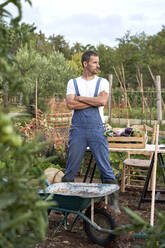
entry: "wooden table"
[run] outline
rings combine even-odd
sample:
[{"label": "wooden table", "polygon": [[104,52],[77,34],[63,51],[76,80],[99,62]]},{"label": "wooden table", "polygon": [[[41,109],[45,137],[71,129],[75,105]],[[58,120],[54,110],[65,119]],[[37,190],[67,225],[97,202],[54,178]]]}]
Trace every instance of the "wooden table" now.
[{"label": "wooden table", "polygon": [[[155,145],[146,144],[145,148],[132,148],[134,149],[130,148],[109,148],[109,151],[112,152],[125,152],[127,153],[132,152],[138,154],[149,153],[154,154],[155,150]],[[165,154],[165,145],[163,146],[164,145],[159,145],[158,148],[158,154]],[[89,169],[93,160],[93,156],[91,153],[91,158],[90,158],[88,166],[89,168],[87,168],[86,174],[88,174],[89,170]],[[89,146],[87,149],[87,152],[91,152]],[[84,181],[85,182],[86,180],[86,176],[85,174]],[[164,146],[163,147],[163,148],[160,147]],[[93,179],[92,177],[91,180]],[[93,175],[94,177],[94,174]]]},{"label": "wooden table", "polygon": [[[110,152],[132,152],[137,154],[148,153],[153,153],[153,154],[150,165],[142,192],[138,207],[140,210],[141,203],[148,202],[152,202],[151,209],[151,225],[153,225],[154,206],[152,205],[156,202],[158,202],[165,203],[165,200],[159,200],[158,197],[160,194],[161,193],[165,193],[165,191],[162,190],[156,191],[156,176],[157,160],[158,160],[161,170],[164,183],[165,183],[165,167],[164,169],[165,165],[162,154],[165,154],[165,145],[158,145],[156,148],[156,145],[152,145],[146,144],[145,148],[132,148],[134,149],[128,148],[109,148]],[[151,192],[152,192],[152,196],[151,198],[147,198],[146,196],[148,191],[148,187],[149,181],[151,177],[152,173],[152,171],[155,171],[154,177],[152,181],[154,182],[152,186],[151,184],[152,189]],[[93,158],[93,156],[91,153],[91,157],[85,174],[84,181],[85,182],[90,169]],[[96,163],[95,163],[90,180],[91,183],[93,179],[96,166]],[[89,147],[86,151],[90,151]],[[156,196],[155,198],[155,193],[157,193]],[[152,209],[153,207],[153,211]]]},{"label": "wooden table", "polygon": [[[132,148],[134,149],[130,148],[109,148],[110,152],[134,152],[138,154],[142,154],[144,152],[151,153],[155,152],[155,145],[146,144],[145,148]],[[159,145],[158,148],[158,153],[160,153],[165,154],[165,145],[163,146],[164,145]],[[163,148],[160,147],[164,146],[163,147]]]}]

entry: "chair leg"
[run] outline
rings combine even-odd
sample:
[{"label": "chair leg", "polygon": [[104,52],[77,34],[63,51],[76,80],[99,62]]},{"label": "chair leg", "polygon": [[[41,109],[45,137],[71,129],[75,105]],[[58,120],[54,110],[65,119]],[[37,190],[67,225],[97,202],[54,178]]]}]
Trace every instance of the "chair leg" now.
[{"label": "chair leg", "polygon": [[127,184],[130,185],[130,167],[128,165],[127,172],[128,176],[127,180]]},{"label": "chair leg", "polygon": [[124,164],[123,165],[123,169],[121,181],[121,192],[125,192],[125,185],[126,177],[125,179],[126,175],[126,168]]},{"label": "chair leg", "polygon": [[151,190],[152,189],[152,185],[153,175],[153,170],[151,174],[151,175],[148,186],[148,190]]}]

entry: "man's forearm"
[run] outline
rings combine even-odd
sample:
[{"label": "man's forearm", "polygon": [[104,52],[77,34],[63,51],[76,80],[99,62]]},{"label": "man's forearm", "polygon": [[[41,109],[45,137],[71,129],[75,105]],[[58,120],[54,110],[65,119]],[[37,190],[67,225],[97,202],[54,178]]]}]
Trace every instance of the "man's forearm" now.
[{"label": "man's forearm", "polygon": [[76,100],[77,100],[82,103],[89,104],[91,106],[97,106],[95,107],[100,106],[105,106],[107,102],[107,100],[101,96],[93,97],[92,97],[76,96]]},{"label": "man's forearm", "polygon": [[92,106],[98,107],[99,106],[105,106],[108,100],[108,93],[104,91],[101,91],[97,97],[93,97],[77,96],[73,94],[67,95],[66,101],[67,103],[67,107],[72,110],[77,109],[79,110],[88,108]]},{"label": "man's forearm", "polygon": [[71,110],[78,110],[85,109],[91,107],[89,104],[75,100],[73,100],[68,102],[67,103],[67,107]]}]

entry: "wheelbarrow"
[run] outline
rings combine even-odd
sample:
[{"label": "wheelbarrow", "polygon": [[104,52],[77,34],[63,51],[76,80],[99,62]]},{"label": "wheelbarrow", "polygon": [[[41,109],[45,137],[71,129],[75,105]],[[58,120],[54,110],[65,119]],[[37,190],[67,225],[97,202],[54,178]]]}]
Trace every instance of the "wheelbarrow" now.
[{"label": "wheelbarrow", "polygon": [[[51,210],[54,210],[63,213],[63,217],[55,230],[55,234],[59,230],[62,225],[67,226],[67,218],[69,214],[75,214],[76,216],[71,226],[70,231],[72,229],[80,218],[82,218],[84,223],[84,229],[87,235],[91,240],[93,242],[99,245],[104,246],[111,242],[116,236],[111,231],[115,229],[115,221],[107,210],[106,208],[108,203],[108,196],[118,190],[119,190],[119,186],[115,184],[108,184],[86,183],[72,183],[68,182],[66,183],[55,183],[48,186],[45,190],[40,190],[39,194],[46,199],[51,193],[52,199],[56,204],[47,210],[49,214]],[[96,207],[101,201],[105,201],[105,208]]]}]

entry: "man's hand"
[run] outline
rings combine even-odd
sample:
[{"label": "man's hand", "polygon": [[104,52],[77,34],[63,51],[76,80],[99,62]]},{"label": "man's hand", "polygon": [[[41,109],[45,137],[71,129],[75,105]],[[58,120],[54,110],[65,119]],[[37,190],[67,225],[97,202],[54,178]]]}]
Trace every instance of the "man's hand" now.
[{"label": "man's hand", "polygon": [[77,101],[79,101],[79,96],[75,95],[75,96],[74,100]]},{"label": "man's hand", "polygon": [[107,92],[106,91],[102,91],[97,95],[100,96],[104,96],[102,97],[107,96]]}]

